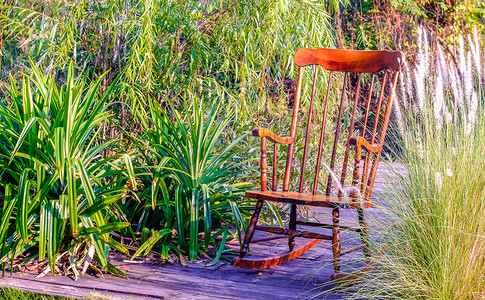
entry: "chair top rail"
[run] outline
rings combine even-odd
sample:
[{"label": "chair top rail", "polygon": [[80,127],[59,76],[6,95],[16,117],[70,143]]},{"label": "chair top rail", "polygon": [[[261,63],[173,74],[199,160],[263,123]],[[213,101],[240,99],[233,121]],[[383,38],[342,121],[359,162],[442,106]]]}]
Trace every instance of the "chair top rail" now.
[{"label": "chair top rail", "polygon": [[294,60],[297,65],[301,67],[317,64],[329,71],[354,72],[367,73],[374,73],[386,69],[390,71],[398,71],[405,60],[402,52],[398,51],[376,50],[363,51],[361,50],[348,50],[321,48],[317,49],[301,48],[295,53]]}]

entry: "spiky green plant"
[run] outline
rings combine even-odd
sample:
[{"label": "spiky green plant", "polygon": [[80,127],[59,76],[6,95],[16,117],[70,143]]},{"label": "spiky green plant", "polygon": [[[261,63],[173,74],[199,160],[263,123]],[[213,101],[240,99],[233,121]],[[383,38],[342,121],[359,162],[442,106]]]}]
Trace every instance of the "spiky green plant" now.
[{"label": "spiky green plant", "polygon": [[[179,113],[172,105],[173,119],[168,116],[166,109],[153,100],[150,105],[150,115],[143,123],[145,135],[140,139],[141,147],[147,148],[152,172],[147,176],[139,176],[151,188],[141,196],[146,202],[139,224],[148,224],[145,218],[156,219],[158,223],[150,222],[153,229],[160,228],[145,243],[135,255],[148,251],[166,235],[172,236],[171,231],[175,232],[181,249],[188,250],[190,259],[195,260],[199,252],[205,251],[211,245],[219,249],[217,257],[218,260],[224,248],[227,236],[232,234],[229,230],[230,224],[235,224],[239,231],[244,223],[244,219],[235,200],[240,198],[248,184],[237,178],[242,176],[249,170],[243,167],[248,165],[249,156],[243,153],[246,149],[238,146],[244,135],[237,137],[228,145],[221,144],[223,134],[227,131],[232,120],[232,112],[225,110],[221,104],[213,104],[206,116],[204,105],[194,100],[194,104],[185,106],[184,114]],[[199,242],[199,236],[203,232],[203,241]],[[217,240],[223,235],[222,242]],[[165,239],[166,244],[171,239]]]},{"label": "spiky green plant", "polygon": [[109,233],[130,225],[111,211],[114,204],[128,193],[123,184],[129,179],[136,184],[132,175],[131,161],[128,156],[105,156],[106,147],[115,147],[114,141],[99,142],[101,123],[106,121],[109,116],[108,107],[116,85],[112,85],[100,98],[98,94],[100,79],[87,88],[82,76],[75,80],[72,63],[67,73],[66,83],[58,88],[53,76],[45,77],[40,69],[32,66],[32,76],[24,76],[20,91],[12,79],[8,97],[0,99],[0,194],[2,198],[0,232],[0,262],[3,266],[21,254],[30,253],[42,260],[47,256],[50,269],[54,274],[57,261],[63,256],[70,257],[71,271],[77,276],[77,267],[85,261],[89,263],[94,258],[102,267],[115,270],[107,260],[109,246],[128,252],[122,246],[111,238]]}]

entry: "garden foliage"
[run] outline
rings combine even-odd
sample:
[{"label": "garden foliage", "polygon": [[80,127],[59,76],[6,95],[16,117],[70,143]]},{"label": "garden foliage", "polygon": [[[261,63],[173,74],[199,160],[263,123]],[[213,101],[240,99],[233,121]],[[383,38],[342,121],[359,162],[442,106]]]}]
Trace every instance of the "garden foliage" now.
[{"label": "garden foliage", "polygon": [[[68,71],[65,84],[59,89],[52,76],[45,77],[40,69],[33,67],[31,76],[24,76],[20,91],[12,79],[9,89],[9,97],[0,101],[0,187],[3,203],[1,211],[0,244],[0,261],[4,266],[19,256],[30,252],[32,247],[38,248],[34,253],[42,261],[47,255],[50,269],[54,274],[56,261],[63,256],[69,257],[70,268],[74,270],[85,261],[97,260],[102,267],[110,268],[107,258],[109,246],[128,252],[110,237],[109,233],[130,225],[108,208],[115,202],[126,196],[127,192],[122,182],[135,179],[129,171],[132,167],[130,158],[120,154],[106,155],[105,149],[114,145],[115,141],[99,142],[101,138],[100,126],[109,116],[108,108],[116,84],[111,85],[100,98],[98,94],[100,79],[86,88],[82,76],[75,80],[72,64]],[[95,255],[88,254],[90,248],[95,249]]]},{"label": "garden foliage", "polygon": [[[364,291],[377,292],[368,296],[431,297],[437,295],[464,298],[484,290],[479,271],[483,269],[483,201],[481,161],[484,137],[483,111],[483,79],[481,27],[465,40],[459,37],[484,20],[480,1],[356,1],[352,0],[280,1],[176,1],[158,0],[122,1],[44,1],[0,0],[0,264],[18,265],[32,259],[47,260],[51,272],[61,265],[76,276],[82,265],[100,266],[121,275],[107,260],[110,247],[128,254],[128,244],[133,256],[155,253],[170,261],[175,256],[193,259],[206,254],[215,256],[214,263],[227,251],[226,240],[238,237],[248,218],[250,203],[240,200],[249,183],[246,176],[255,169],[252,155],[257,145],[244,133],[254,126],[263,126],[283,135],[288,132],[296,74],[292,56],[299,47],[334,47],[360,49],[401,49],[409,54],[395,111],[398,154],[407,164],[409,175],[394,214],[389,239],[391,245],[384,279],[369,280]],[[264,221],[283,223],[285,207],[271,207]],[[417,30],[419,23],[436,34],[430,46],[426,33]],[[310,93],[308,85],[303,87],[303,95]],[[316,149],[317,140],[310,140],[311,147]],[[302,154],[297,144],[295,158]]]}]

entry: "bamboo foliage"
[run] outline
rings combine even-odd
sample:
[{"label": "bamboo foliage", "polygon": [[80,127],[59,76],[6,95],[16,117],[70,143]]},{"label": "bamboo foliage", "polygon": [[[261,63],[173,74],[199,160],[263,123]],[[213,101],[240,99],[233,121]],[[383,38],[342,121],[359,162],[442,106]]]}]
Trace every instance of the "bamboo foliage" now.
[{"label": "bamboo foliage", "polygon": [[231,89],[223,91],[232,93],[239,89],[238,97],[249,106],[261,97],[263,105],[255,106],[260,110],[265,110],[266,98],[275,93],[274,89],[281,93],[285,90],[284,81],[293,75],[292,54],[300,47],[326,47],[335,45],[335,36],[332,32],[329,11],[340,4],[347,5],[347,1],[259,1],[175,1],[159,0],[94,2],[87,0],[73,2],[51,1],[47,4],[36,1],[25,2],[14,0],[0,5],[0,22],[3,26],[4,41],[0,44],[0,51],[11,54],[4,57],[3,66],[4,76],[16,68],[27,69],[29,55],[38,63],[43,63],[49,71],[64,67],[72,60],[77,68],[98,76],[112,70],[102,81],[102,89],[106,88],[110,81],[124,70],[122,81],[125,91],[125,97],[132,108],[149,106],[144,96],[149,95],[155,98],[175,99],[187,92],[196,92],[202,81],[209,79]]}]

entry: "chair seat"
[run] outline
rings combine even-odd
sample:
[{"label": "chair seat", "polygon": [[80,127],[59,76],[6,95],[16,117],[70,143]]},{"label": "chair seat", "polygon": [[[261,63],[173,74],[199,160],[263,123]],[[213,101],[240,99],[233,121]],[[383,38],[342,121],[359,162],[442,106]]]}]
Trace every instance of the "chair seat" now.
[{"label": "chair seat", "polygon": [[[247,191],[245,194],[246,197],[252,199],[269,201],[286,203],[302,205],[306,205],[322,207],[332,207],[337,206],[345,208],[351,207],[352,208],[358,208],[362,206],[358,201],[354,201],[348,197],[343,197],[320,195],[315,195],[304,193],[295,192],[273,191]],[[372,208],[372,202],[365,202],[364,205],[365,208]]]}]

